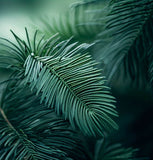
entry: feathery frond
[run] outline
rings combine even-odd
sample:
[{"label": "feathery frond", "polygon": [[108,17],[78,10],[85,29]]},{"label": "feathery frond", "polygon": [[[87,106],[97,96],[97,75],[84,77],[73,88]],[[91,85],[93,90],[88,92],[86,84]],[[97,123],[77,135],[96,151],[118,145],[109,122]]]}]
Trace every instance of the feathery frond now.
[{"label": "feathery frond", "polygon": [[[107,142],[109,141],[107,138],[107,141],[103,139],[101,140],[99,140],[96,145],[96,151],[94,160],[124,160],[122,159],[127,160],[137,160],[140,158],[135,158],[135,154],[137,150],[138,149],[134,149],[130,147],[131,148],[127,148],[123,147],[120,143],[111,143]],[[144,160],[146,159],[147,160],[145,157]]]},{"label": "feathery frond", "polygon": [[[136,158],[135,153],[137,149],[123,147],[120,143],[110,143],[108,139],[104,139],[108,132],[118,128],[115,119],[118,115],[115,105],[116,99],[110,94],[110,88],[106,86],[106,81],[100,70],[96,68],[97,64],[91,57],[91,54],[97,61],[102,60],[106,65],[106,74],[108,70],[108,78],[113,81],[112,76],[116,73],[125,73],[128,79],[130,76],[133,83],[148,85],[148,77],[153,87],[153,0],[110,0],[110,2],[103,0],[82,0],[84,1],[73,4],[69,12],[64,13],[52,21],[47,17],[40,19],[43,24],[38,27],[45,35],[41,37],[41,33],[35,31],[33,37],[29,36],[28,30],[25,27],[26,36],[26,40],[23,40],[11,31],[16,41],[15,43],[6,38],[0,38],[0,67],[11,71],[11,76],[3,82],[0,82],[5,89],[1,97],[0,92],[0,160],[91,160],[139,160],[148,158]],[[90,56],[87,51],[92,51]],[[6,88],[4,84],[9,84]],[[123,71],[120,67],[124,67]]]},{"label": "feathery frond", "polygon": [[[101,74],[99,70],[94,67],[95,63],[89,55],[85,54],[86,50],[85,49],[90,47],[89,45],[85,44],[78,45],[77,43],[71,43],[71,39],[64,41],[60,42],[57,37],[51,37],[48,41],[41,44],[39,48],[40,40],[36,46],[35,40],[32,45],[29,39],[28,34],[26,30],[27,38],[27,43],[21,40],[14,34],[20,45],[14,48],[19,48],[14,54],[14,59],[19,61],[13,65],[12,63],[12,68],[17,67],[16,72],[24,79],[24,83],[29,84],[32,90],[35,89],[37,90],[37,94],[41,93],[41,102],[45,102],[48,106],[55,109],[58,115],[63,115],[65,119],[69,119],[70,122],[73,128],[78,127],[85,134],[93,136],[102,136],[104,132],[109,131],[113,128],[117,129],[118,127],[112,118],[118,116],[114,105],[115,99],[110,93],[109,88],[105,86],[105,78]],[[6,52],[7,56],[9,56],[9,51]],[[36,33],[33,38],[36,39]],[[24,43],[25,49],[23,46]]]},{"label": "feathery frond", "polygon": [[110,33],[110,38],[112,38],[111,42],[103,49],[101,51],[102,56],[106,56],[108,67],[109,75],[110,79],[116,72],[117,68],[123,64],[125,70],[125,74],[129,76],[134,80],[136,80],[139,84],[139,80],[143,79],[144,80],[146,76],[145,74],[147,73],[147,67],[146,69],[147,64],[146,57],[148,53],[150,48],[153,44],[153,0],[139,0],[141,1],[133,0],[119,0],[115,1],[112,1],[111,6],[110,4],[111,11],[108,17],[109,19],[106,26],[107,30],[104,32],[102,32],[102,35],[106,33]]},{"label": "feathery frond", "polygon": [[56,116],[54,110],[47,109],[44,104],[40,105],[39,100],[39,96],[37,97],[32,94],[28,88],[22,88],[18,83],[15,85],[9,85],[3,95],[1,103],[0,112],[0,147],[3,151],[0,151],[0,160],[10,160],[8,159],[16,160],[21,160],[26,159],[31,160],[35,159],[40,160],[49,160],[47,159],[57,160],[62,159],[60,160],[71,159],[78,160],[87,158],[81,137],[79,139],[79,134],[72,130],[69,123]]},{"label": "feathery frond", "polygon": [[[100,6],[103,7],[103,5],[99,3],[100,4],[95,3],[89,4],[87,2],[85,6],[84,3],[73,3],[69,11],[65,13],[62,13],[62,15],[57,16],[55,20],[55,18],[50,18],[46,16],[41,18],[40,19],[37,26],[41,31],[47,35],[47,37],[50,37],[55,34],[58,33],[62,38],[64,40],[68,39],[72,37],[75,41],[84,42],[90,43],[93,42],[98,33],[104,29],[104,27],[105,21],[97,21],[97,18],[95,20],[95,16],[97,17],[99,14],[96,11],[96,15],[95,12],[95,10],[99,10]],[[103,12],[103,16],[107,15],[106,14],[107,13]],[[93,11],[94,9],[94,13]]]}]

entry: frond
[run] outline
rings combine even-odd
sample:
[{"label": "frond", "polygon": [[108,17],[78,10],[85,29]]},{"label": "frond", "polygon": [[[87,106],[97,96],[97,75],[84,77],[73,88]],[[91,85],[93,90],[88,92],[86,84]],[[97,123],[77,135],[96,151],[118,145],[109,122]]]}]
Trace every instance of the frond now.
[{"label": "frond", "polygon": [[[49,37],[57,33],[61,36],[63,40],[73,37],[75,41],[83,42],[87,42],[89,43],[93,42],[96,37],[98,33],[104,29],[105,21],[96,21],[95,17],[98,17],[99,13],[98,15],[97,11],[95,15],[95,10],[99,10],[100,7],[104,7],[104,5],[100,3],[93,3],[89,4],[87,3],[83,4],[77,3],[76,4],[72,4],[72,6],[67,13],[63,13],[55,18],[50,18],[46,16],[41,18],[39,22],[38,21],[38,26],[37,28],[47,35]],[[107,13],[103,12],[103,16],[107,15],[106,14]],[[94,10],[94,12],[91,11]],[[41,25],[41,29],[40,27]]]},{"label": "frond", "polygon": [[[132,147],[127,148],[123,147],[120,143],[111,143],[107,140],[108,141],[104,140],[101,140],[97,142],[96,147],[96,152],[94,160],[138,160],[142,158],[137,158],[136,159],[136,155],[135,155],[138,150],[137,149],[133,149]],[[145,160],[147,160],[147,158],[143,158]]]},{"label": "frond", "polygon": [[56,116],[55,112],[51,109],[47,109],[45,105],[40,105],[39,100],[39,96],[35,97],[27,88],[18,88],[19,82],[18,84],[12,86],[12,84],[8,86],[6,90],[3,94],[3,98],[1,103],[0,112],[0,149],[1,147],[0,156],[0,160],[21,160],[26,159],[31,160],[35,159],[40,160],[48,160],[50,159],[55,160],[75,159],[73,160],[87,159],[85,147],[81,138],[78,133],[72,130],[69,123]]},{"label": "frond", "polygon": [[124,67],[125,71],[124,74],[130,77],[138,83],[140,79],[145,80],[147,71],[147,62],[146,57],[153,42],[153,0],[139,0],[141,1],[133,0],[118,0],[116,1],[112,1],[110,7],[111,11],[108,17],[109,19],[106,26],[107,30],[104,32],[102,32],[102,35],[108,33],[110,34],[110,38],[112,38],[111,42],[103,49],[101,51],[102,56],[105,56],[109,74],[110,79],[116,72],[120,66]]},{"label": "frond", "polygon": [[[15,71],[18,69],[22,70],[23,69],[23,65],[27,57],[33,53],[40,56],[50,56],[51,49],[54,53],[62,51],[60,52],[62,52],[65,47],[66,43],[65,42],[67,41],[62,41],[61,36],[60,38],[59,34],[56,34],[49,38],[50,39],[45,40],[44,35],[40,37],[39,33],[38,35],[38,30],[35,31],[33,38],[30,38],[29,40],[29,35],[27,29],[28,28],[25,28],[26,34],[26,40],[22,40],[12,31],[11,31],[16,41],[16,43],[14,43],[9,40],[4,38],[0,38],[1,42],[0,40],[0,67],[3,68],[7,68]],[[70,52],[72,49],[74,54],[78,52],[82,52],[92,46],[92,44],[90,45],[85,43],[81,44],[78,44],[78,42],[73,43],[70,47],[66,50]],[[79,45],[75,48],[74,49],[74,44],[77,45],[77,44]],[[68,42],[72,39],[70,38],[67,42]]]},{"label": "frond", "polygon": [[[45,102],[48,106],[55,109],[58,115],[63,115],[65,119],[69,119],[70,122],[73,128],[79,127],[80,130],[85,134],[95,136],[101,136],[106,132],[104,131],[109,131],[113,128],[117,129],[118,127],[112,118],[118,116],[114,105],[115,99],[110,93],[109,88],[105,84],[105,78],[101,74],[99,70],[95,68],[95,63],[88,54],[85,54],[86,50],[84,49],[90,46],[86,44],[77,45],[77,43],[70,43],[71,39],[64,41],[58,43],[58,39],[54,37],[55,38],[51,38],[46,42],[44,42],[38,51],[34,49],[35,52],[31,52],[32,44],[30,48],[30,43],[26,45],[28,51],[26,60],[24,57],[24,63],[19,59],[20,66],[14,65],[18,68],[17,71],[18,75],[20,73],[25,84],[29,84],[32,90],[35,89],[37,90],[37,94],[41,93],[41,102]],[[18,56],[22,52],[15,52],[14,54]]]}]

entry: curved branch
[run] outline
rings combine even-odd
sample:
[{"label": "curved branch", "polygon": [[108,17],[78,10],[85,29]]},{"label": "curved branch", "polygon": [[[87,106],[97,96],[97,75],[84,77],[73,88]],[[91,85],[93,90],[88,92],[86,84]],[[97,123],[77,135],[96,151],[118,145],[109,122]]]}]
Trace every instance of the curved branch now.
[{"label": "curved branch", "polygon": [[7,123],[9,127],[15,131],[16,131],[16,130],[10,122],[4,112],[2,108],[0,106],[0,112],[3,118]]}]

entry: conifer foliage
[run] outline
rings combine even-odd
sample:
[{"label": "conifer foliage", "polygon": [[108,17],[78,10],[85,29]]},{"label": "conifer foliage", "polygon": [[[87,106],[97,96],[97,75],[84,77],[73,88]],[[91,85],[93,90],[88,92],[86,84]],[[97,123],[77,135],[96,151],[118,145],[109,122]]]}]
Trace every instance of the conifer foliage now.
[{"label": "conifer foliage", "polygon": [[[153,0],[113,0],[108,2],[106,7],[110,9],[109,13],[103,5],[105,1],[86,1],[73,7],[74,13],[73,17],[65,19],[64,27],[57,27],[57,23],[51,26],[47,21],[41,20],[47,26],[47,30],[44,34],[48,33],[47,38],[41,35],[38,29],[33,34],[29,34],[27,28],[25,28],[26,39],[22,39],[15,33],[11,30],[16,42],[3,38],[0,39],[0,68],[7,69],[11,73],[7,81],[2,83],[4,87],[0,101],[0,160],[7,160],[69,160],[126,160],[134,159],[135,155],[136,149],[123,147],[117,143],[109,143],[108,135],[119,128],[116,122],[119,115],[116,108],[116,98],[111,94],[111,90],[107,85],[107,78],[110,80],[122,63],[126,73],[133,79],[139,81],[142,77],[148,79],[151,85],[153,81],[153,21]],[[92,55],[96,54],[97,43],[100,48],[98,52],[99,57],[106,57],[102,59],[105,63],[107,68],[106,78],[102,70],[104,68],[97,67],[97,61],[93,59]],[[94,141],[95,152],[91,151],[89,138]],[[85,11],[90,10],[90,18],[85,13]],[[145,62],[146,66],[139,67],[141,62]],[[64,22],[59,20],[59,25]],[[83,15],[84,16],[80,21],[79,18]],[[105,41],[106,45],[101,45]],[[81,13],[78,12],[80,7]],[[105,14],[101,13],[105,10]],[[146,70],[147,74],[143,72]]]}]

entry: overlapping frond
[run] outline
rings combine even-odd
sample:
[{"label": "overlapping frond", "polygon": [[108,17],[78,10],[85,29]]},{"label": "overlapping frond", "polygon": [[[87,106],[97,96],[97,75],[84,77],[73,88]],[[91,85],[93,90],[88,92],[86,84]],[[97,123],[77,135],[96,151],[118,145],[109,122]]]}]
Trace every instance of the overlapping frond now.
[{"label": "overlapping frond", "polygon": [[69,123],[56,116],[55,112],[51,109],[47,109],[44,105],[40,105],[39,100],[39,96],[35,97],[27,88],[18,88],[18,82],[13,88],[9,85],[3,96],[0,109],[0,160],[21,160],[26,159],[31,160],[35,159],[40,160],[46,160],[50,159],[54,160],[76,159],[77,160],[83,159],[87,159],[84,146],[83,147],[83,142],[77,133],[71,129]]},{"label": "overlapping frond", "polygon": [[[4,38],[0,38],[0,67],[3,68],[8,68],[12,70],[17,70],[17,68],[20,68],[21,71],[23,67],[23,65],[27,57],[33,53],[36,55],[41,56],[49,56],[54,53],[62,52],[65,47],[70,40],[71,42],[71,37],[70,39],[66,41],[62,41],[62,38],[58,35],[60,34],[56,34],[50,37],[49,39],[45,40],[44,39],[45,36],[44,35],[40,37],[37,30],[35,32],[33,38],[30,38],[28,32],[26,28],[25,27],[26,35],[26,40],[23,40],[18,37],[13,31],[11,31],[14,37],[15,37],[16,43],[14,43],[9,40]],[[74,53],[81,52],[83,53],[85,49],[88,49],[91,45],[85,43],[81,44],[80,44],[77,42],[76,42],[68,47],[67,48],[67,52],[73,50],[72,52]],[[53,53],[50,52],[52,49]],[[73,47],[77,45],[77,47]]]},{"label": "overlapping frond", "polygon": [[[137,150],[138,149],[134,149],[131,147],[127,148],[123,147],[120,143],[110,143],[108,139],[107,141],[105,140],[101,140],[97,142],[96,147],[96,152],[94,160],[138,160],[142,158],[138,158],[137,159],[135,154]],[[143,158],[145,160],[145,159],[147,160],[147,158]]]},{"label": "overlapping frond", "polygon": [[[34,44],[33,47],[29,40],[28,41],[25,46],[26,46],[27,53],[23,53],[28,55],[26,59],[24,57],[24,62],[19,60],[20,65],[15,64],[18,73],[25,77],[24,82],[30,85],[31,89],[37,89],[37,94],[41,92],[41,101],[44,101],[50,107],[55,109],[58,115],[62,114],[65,119],[69,119],[70,123],[74,128],[77,127],[85,134],[95,136],[102,136],[105,131],[109,131],[113,128],[118,129],[117,125],[112,118],[117,115],[114,104],[115,100],[113,96],[111,96],[109,89],[105,85],[105,78],[101,75],[100,71],[95,68],[95,63],[89,55],[85,54],[86,50],[84,50],[90,46],[86,44],[79,45],[76,43],[71,43],[70,39],[65,41],[59,42],[57,37],[52,37],[46,42],[45,42],[39,47]],[[16,58],[22,52],[14,52]],[[29,37],[27,34],[27,40]],[[23,41],[20,40],[19,43]],[[36,48],[41,48],[37,50]],[[20,73],[18,70],[20,68]],[[22,49],[22,47],[18,46]]]},{"label": "overlapping frond", "polygon": [[129,76],[134,80],[136,80],[139,84],[139,80],[143,79],[144,80],[146,76],[147,70],[147,63],[146,56],[148,53],[150,48],[153,44],[153,0],[119,0],[115,1],[112,1],[111,5],[110,6],[111,12],[108,17],[109,19],[106,26],[107,30],[101,34],[109,33],[111,38],[112,38],[111,42],[103,49],[101,51],[102,56],[106,56],[108,66],[109,76],[112,77],[116,72],[117,69],[122,63],[125,70],[125,74]]},{"label": "overlapping frond", "polygon": [[[36,27],[38,28],[49,37],[55,34],[55,33],[59,33],[59,34],[62,38],[63,39],[68,39],[71,37],[73,37],[76,41],[83,42],[93,42],[98,33],[104,29],[105,21],[97,21],[97,18],[94,17],[98,17],[99,13],[95,12],[95,10],[99,11],[100,6],[103,7],[104,7],[104,5],[99,3],[90,3],[92,4],[85,3],[87,4],[80,3],[76,3],[75,5],[74,3],[67,13],[62,13],[62,15],[57,16],[55,20],[55,18],[50,18],[46,16],[41,18],[38,24],[40,26]],[[105,14],[107,13],[103,12],[103,16],[107,15]],[[40,27],[41,25],[41,29]]]}]

